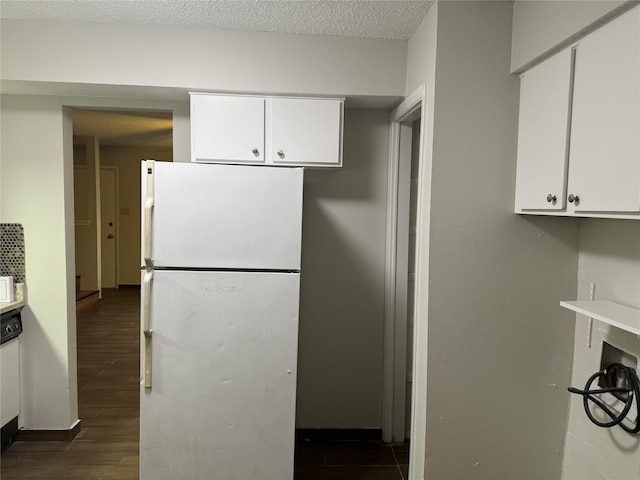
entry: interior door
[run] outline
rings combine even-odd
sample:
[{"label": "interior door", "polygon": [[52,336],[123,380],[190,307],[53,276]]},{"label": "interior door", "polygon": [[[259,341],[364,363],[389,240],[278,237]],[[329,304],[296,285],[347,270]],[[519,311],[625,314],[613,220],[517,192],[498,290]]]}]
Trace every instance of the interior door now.
[{"label": "interior door", "polygon": [[100,176],[101,226],[100,230],[101,238],[101,284],[102,288],[116,288],[117,284],[117,188],[117,171],[116,167],[102,167],[100,170]]}]

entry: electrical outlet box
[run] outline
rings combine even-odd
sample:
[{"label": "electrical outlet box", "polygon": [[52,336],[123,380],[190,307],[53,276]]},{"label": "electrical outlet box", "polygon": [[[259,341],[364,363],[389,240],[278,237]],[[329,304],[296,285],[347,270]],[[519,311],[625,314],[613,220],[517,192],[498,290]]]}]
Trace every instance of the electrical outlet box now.
[{"label": "electrical outlet box", "polygon": [[[611,363],[620,363],[638,372],[638,359],[637,357],[606,342],[603,342],[602,346],[601,367],[602,371]],[[612,402],[608,404],[613,410],[619,413],[623,410],[627,394],[621,394],[612,393]],[[605,377],[601,376],[598,381],[598,384],[602,389],[613,385],[606,385]],[[628,386],[621,376],[617,381],[617,386],[627,388]],[[637,421],[633,411],[629,411],[628,418],[633,421]]]},{"label": "electrical outlet box", "polygon": [[638,359],[637,357],[614,346],[606,342],[603,342],[602,347],[601,365],[600,366],[602,371],[608,364],[616,362],[624,365],[635,370],[638,370]]}]

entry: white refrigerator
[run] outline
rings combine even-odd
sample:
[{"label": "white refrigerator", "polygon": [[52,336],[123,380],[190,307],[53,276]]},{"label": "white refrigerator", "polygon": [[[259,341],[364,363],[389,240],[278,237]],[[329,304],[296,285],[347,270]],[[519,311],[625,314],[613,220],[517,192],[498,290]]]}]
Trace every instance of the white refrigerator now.
[{"label": "white refrigerator", "polygon": [[142,166],[142,234],[140,468],[140,480],[250,480],[289,480],[293,478],[294,434],[301,241],[303,169],[293,168],[143,161]]}]

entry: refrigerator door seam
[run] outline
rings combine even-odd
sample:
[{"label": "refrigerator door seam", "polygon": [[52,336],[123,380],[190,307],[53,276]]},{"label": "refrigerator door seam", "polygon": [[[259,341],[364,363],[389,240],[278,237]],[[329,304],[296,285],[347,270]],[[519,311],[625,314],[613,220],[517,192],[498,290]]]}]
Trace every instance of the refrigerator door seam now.
[{"label": "refrigerator door seam", "polygon": [[265,269],[231,268],[219,268],[197,267],[163,266],[154,266],[152,270],[159,271],[192,271],[196,272],[200,271],[223,272],[235,272],[258,273],[286,273],[299,274],[301,270],[279,269]]}]

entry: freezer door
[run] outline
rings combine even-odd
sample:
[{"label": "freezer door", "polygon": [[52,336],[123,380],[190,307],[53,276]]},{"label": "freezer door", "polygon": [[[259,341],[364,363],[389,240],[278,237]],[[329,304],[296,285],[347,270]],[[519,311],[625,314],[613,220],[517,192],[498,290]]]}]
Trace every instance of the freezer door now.
[{"label": "freezer door", "polygon": [[[153,175],[153,208],[143,212],[143,256],[146,241],[145,224],[151,231],[149,250],[154,267],[225,269],[256,269],[296,271],[300,269],[303,169],[297,168],[158,162],[143,162],[142,174],[143,206],[147,201],[148,175]],[[152,211],[150,223],[145,217]]]},{"label": "freezer door", "polygon": [[[285,480],[293,478],[294,434],[298,323],[299,273],[202,272],[156,271],[150,289],[150,328],[152,332],[152,388],[141,385],[140,422],[140,480],[200,480],[204,479],[227,480],[270,479]],[[143,351],[141,371],[145,371]]]}]

